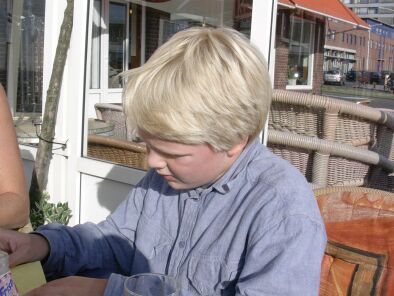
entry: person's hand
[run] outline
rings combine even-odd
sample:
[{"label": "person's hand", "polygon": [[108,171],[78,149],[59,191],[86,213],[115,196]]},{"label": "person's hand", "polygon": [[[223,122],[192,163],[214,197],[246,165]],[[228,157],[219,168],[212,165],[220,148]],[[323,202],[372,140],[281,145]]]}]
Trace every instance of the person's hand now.
[{"label": "person's hand", "polygon": [[28,234],[22,233],[12,230],[0,229],[0,249],[9,253],[9,262],[10,266],[13,266],[28,262],[39,261],[45,258],[49,251],[49,245],[46,239],[40,235],[34,234]]},{"label": "person's hand", "polygon": [[49,282],[35,289],[24,295],[25,296],[99,296],[103,295],[107,284],[107,279],[99,279],[83,277],[75,276],[71,276]]}]

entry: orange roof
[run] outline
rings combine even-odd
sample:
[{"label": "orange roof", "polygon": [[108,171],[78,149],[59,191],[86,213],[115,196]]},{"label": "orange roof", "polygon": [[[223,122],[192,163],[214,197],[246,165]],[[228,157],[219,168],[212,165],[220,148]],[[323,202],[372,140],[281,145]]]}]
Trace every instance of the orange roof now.
[{"label": "orange roof", "polygon": [[278,1],[281,5],[286,6],[291,8],[295,8],[295,4],[290,0],[280,0]]},{"label": "orange roof", "polygon": [[282,0],[278,0],[280,5],[292,8],[297,8],[337,20],[366,29],[369,29],[369,25],[339,0]]}]

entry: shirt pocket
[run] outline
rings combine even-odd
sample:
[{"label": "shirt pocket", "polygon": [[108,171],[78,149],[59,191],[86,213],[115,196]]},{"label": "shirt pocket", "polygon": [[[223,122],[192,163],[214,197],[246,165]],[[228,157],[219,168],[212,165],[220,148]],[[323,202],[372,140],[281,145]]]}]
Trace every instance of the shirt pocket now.
[{"label": "shirt pocket", "polygon": [[150,260],[156,257],[165,258],[167,257],[170,251],[172,239],[166,230],[161,226],[159,222],[141,215],[140,221],[139,221],[136,234],[135,244],[137,251],[141,253],[146,259]]},{"label": "shirt pocket", "polygon": [[241,266],[242,260],[234,260],[225,262],[225,261],[215,257],[203,256],[192,256],[189,261],[188,264],[187,276],[191,287],[194,288],[199,295],[220,295],[225,290],[230,289],[235,291],[235,285],[242,267]]}]

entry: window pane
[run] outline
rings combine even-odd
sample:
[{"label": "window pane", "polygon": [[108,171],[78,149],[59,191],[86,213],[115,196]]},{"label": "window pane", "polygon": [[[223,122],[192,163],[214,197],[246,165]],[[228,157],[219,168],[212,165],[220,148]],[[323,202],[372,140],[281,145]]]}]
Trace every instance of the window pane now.
[{"label": "window pane", "polygon": [[250,33],[252,6],[253,0],[241,1],[209,1],[191,0],[189,1],[168,1],[161,3],[152,3],[146,2],[146,6],[139,5],[140,1],[131,1],[130,8],[130,35],[129,39],[130,57],[130,61],[129,68],[139,67],[152,55],[156,48],[165,42],[175,33],[186,28],[194,26],[227,26],[232,27],[243,33],[249,37]]},{"label": "window pane", "polygon": [[[100,65],[91,66],[91,88],[94,88],[93,79],[94,75],[93,68],[108,76],[108,90],[105,85],[94,84],[102,90],[88,93],[87,112],[88,131],[87,156],[143,169],[143,165],[131,161],[140,158],[134,148],[130,147],[130,143],[138,144],[137,150],[144,149],[144,143],[141,143],[132,130],[127,127],[120,100],[121,85],[117,75],[125,70],[139,67],[147,61],[157,48],[169,39],[172,35],[181,30],[194,26],[227,26],[232,27],[249,37],[250,33],[253,0],[225,0],[221,1],[203,0],[195,0],[141,1],[113,2],[106,0],[102,0],[103,11],[101,13],[102,30],[92,31],[101,34],[101,42],[92,43],[92,63],[98,63],[97,58],[100,58]],[[124,147],[123,152],[117,152],[117,156],[124,152],[127,156],[122,160],[107,153],[115,147]],[[98,47],[105,53],[103,57],[100,57]],[[118,99],[108,99],[115,98],[116,91],[120,93]],[[106,33],[107,26],[108,39],[104,38]],[[93,10],[99,11],[95,4]],[[93,28],[95,25],[95,20],[93,16]],[[108,20],[106,25],[102,20]],[[106,142],[101,137],[105,137]]]},{"label": "window pane", "polygon": [[0,31],[0,82],[6,89],[7,85],[7,41],[8,43],[10,37],[9,34],[9,23],[7,7],[7,1],[3,0],[0,0],[0,28],[5,28],[1,30]]},{"label": "window pane", "polygon": [[95,0],[93,4],[92,25],[92,39],[91,62],[91,83],[90,88],[95,89],[100,88],[100,57],[101,49],[100,51],[101,41],[101,4],[102,6],[101,0]]},{"label": "window pane", "polygon": [[11,62],[14,70],[17,70],[17,81],[11,76],[10,80],[13,84],[8,87],[14,87],[14,96],[16,92],[16,112],[23,112],[41,113],[42,109],[43,63],[44,32],[45,16],[45,0],[20,0],[18,1],[13,1],[12,27],[13,49],[13,54],[18,55],[19,59],[14,58]]},{"label": "window pane", "polygon": [[126,19],[127,7],[125,4],[113,3],[111,1],[109,11],[109,51],[108,62],[109,60],[108,75],[109,79],[108,84],[110,88],[117,88],[121,87],[120,80],[118,76],[124,69],[125,46],[126,38]]},{"label": "window pane", "polygon": [[14,116],[14,123],[16,130],[19,143],[30,144],[38,142],[35,125],[34,127],[31,121],[41,116],[42,109],[43,79],[44,22],[45,20],[45,0],[0,0],[0,82],[5,88]]},{"label": "window pane", "polygon": [[311,56],[313,52],[313,23],[305,19],[290,17],[291,25],[291,30],[289,42],[288,65],[288,85],[307,85],[311,84],[311,77],[310,72],[312,60]]}]

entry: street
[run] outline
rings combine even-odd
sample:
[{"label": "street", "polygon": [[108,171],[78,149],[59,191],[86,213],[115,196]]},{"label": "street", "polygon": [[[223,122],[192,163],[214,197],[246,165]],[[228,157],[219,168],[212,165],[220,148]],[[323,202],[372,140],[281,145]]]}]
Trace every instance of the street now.
[{"label": "street", "polygon": [[343,99],[349,101],[356,101],[369,100],[368,106],[376,108],[393,109],[394,111],[394,93],[386,92],[383,91],[383,85],[376,85],[375,88],[371,85],[366,85],[362,88],[356,88],[354,83],[347,82],[345,86],[330,87],[324,86],[322,90],[322,95],[331,96],[337,98]]},{"label": "street", "polygon": [[363,97],[357,96],[352,96],[347,94],[329,93],[323,93],[323,95],[330,96],[335,98],[342,99],[349,101],[360,101],[360,99],[367,99],[371,101],[367,104],[367,105],[371,107],[378,108],[390,109],[394,110],[394,96],[393,94],[393,99],[382,98],[366,97],[368,96]]},{"label": "street", "polygon": [[376,108],[381,108],[390,109],[394,110],[394,96],[393,94],[393,99],[377,98],[372,98],[370,104],[369,102],[368,106]]}]

